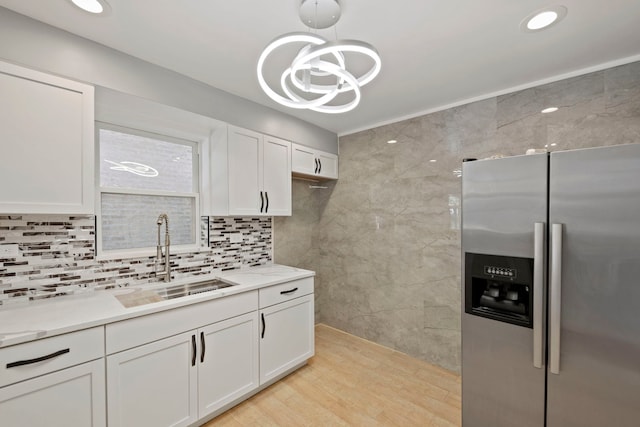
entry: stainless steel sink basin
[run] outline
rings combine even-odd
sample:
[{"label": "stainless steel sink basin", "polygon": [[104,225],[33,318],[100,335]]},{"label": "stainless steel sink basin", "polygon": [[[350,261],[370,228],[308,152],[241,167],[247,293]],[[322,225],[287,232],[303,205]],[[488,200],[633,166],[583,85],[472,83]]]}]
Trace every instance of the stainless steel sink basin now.
[{"label": "stainless steel sink basin", "polygon": [[233,285],[218,279],[209,280],[190,284],[168,286],[165,288],[157,290],[156,292],[162,299],[168,300],[190,295],[217,290],[233,286]]}]

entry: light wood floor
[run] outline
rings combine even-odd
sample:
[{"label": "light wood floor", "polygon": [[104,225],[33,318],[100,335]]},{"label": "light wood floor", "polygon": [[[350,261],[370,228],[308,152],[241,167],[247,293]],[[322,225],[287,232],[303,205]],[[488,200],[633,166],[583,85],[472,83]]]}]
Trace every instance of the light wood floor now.
[{"label": "light wood floor", "polygon": [[321,324],[316,326],[316,354],[306,366],[206,424],[205,427],[272,426],[286,427],[291,426],[404,426],[444,427],[461,426],[460,377],[451,372]]}]

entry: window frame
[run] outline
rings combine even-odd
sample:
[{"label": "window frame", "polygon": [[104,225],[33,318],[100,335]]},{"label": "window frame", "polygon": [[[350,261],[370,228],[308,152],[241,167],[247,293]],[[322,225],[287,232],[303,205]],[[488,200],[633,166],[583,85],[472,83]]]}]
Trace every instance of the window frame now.
[{"label": "window frame", "polygon": [[[193,198],[194,216],[192,217],[193,243],[185,245],[171,245],[171,254],[201,251],[200,222],[200,198],[201,176],[200,159],[203,141],[194,141],[184,137],[171,135],[164,128],[160,131],[135,129],[129,126],[97,121],[95,121],[95,139],[96,143],[95,158],[96,196],[95,200],[96,224],[95,246],[96,252],[95,257],[99,260],[104,260],[137,257],[156,256],[156,246],[107,250],[103,249],[102,200],[102,194],[136,195]],[[192,147],[192,193],[156,190],[150,190],[119,187],[103,187],[101,181],[101,166],[100,133],[103,129],[132,135],[155,139],[161,141]]]}]

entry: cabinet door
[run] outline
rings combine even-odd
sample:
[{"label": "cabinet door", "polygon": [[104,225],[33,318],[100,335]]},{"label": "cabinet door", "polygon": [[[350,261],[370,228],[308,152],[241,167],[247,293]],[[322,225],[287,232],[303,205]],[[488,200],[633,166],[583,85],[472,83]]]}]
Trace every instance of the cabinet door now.
[{"label": "cabinet door", "polygon": [[93,131],[94,121],[93,87],[9,64],[0,62],[0,140],[2,144],[2,154],[0,158],[0,189],[0,211],[6,213],[92,213],[94,205],[93,195],[94,135]]},{"label": "cabinet door", "polygon": [[55,427],[84,426],[99,427],[106,426],[104,358],[8,386],[0,389],[0,424],[4,426]]},{"label": "cabinet door", "polygon": [[133,426],[137,427],[174,426],[184,426],[192,424],[198,419],[197,408],[197,369],[196,336],[195,332],[188,332],[108,356],[107,361],[107,385],[108,417],[110,426]]},{"label": "cabinet door", "polygon": [[261,204],[265,205],[260,196],[262,189],[262,177],[260,173],[260,159],[262,139],[261,134],[229,125],[228,134],[228,163],[229,197],[229,215],[255,215],[260,213]]},{"label": "cabinet door", "polygon": [[338,179],[338,156],[334,154],[321,152],[316,153],[319,163],[319,170],[318,175],[325,178]]},{"label": "cabinet door", "polygon": [[292,172],[308,175],[315,175],[318,168],[317,160],[314,150],[297,144],[292,144]]},{"label": "cabinet door", "polygon": [[292,173],[296,174],[317,177],[319,178],[338,179],[338,156],[334,154],[312,149],[298,144],[292,144]]},{"label": "cabinet door", "polygon": [[266,308],[261,311],[260,368],[260,385],[265,383],[313,356],[314,352],[314,298],[312,294]]},{"label": "cabinet door", "polygon": [[211,325],[199,330],[200,345],[202,349],[198,360],[199,364],[198,383],[199,417],[202,418],[258,387],[258,312],[253,312]]},{"label": "cabinet door", "polygon": [[263,189],[266,200],[266,204],[263,213],[269,215],[282,216],[291,215],[291,143],[277,138],[266,136],[263,141],[262,160]]}]

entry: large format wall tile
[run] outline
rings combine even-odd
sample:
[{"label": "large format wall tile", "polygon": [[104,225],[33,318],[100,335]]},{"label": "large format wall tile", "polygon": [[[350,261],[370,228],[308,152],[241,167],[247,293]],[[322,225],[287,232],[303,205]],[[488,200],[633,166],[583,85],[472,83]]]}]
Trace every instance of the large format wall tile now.
[{"label": "large format wall tile", "polygon": [[[460,171],[462,158],[521,155],[529,148],[556,150],[640,142],[640,66],[638,62],[488,99],[346,136],[340,138],[340,178],[322,190],[310,189],[308,182],[294,181],[294,215],[290,218],[277,218],[274,225],[276,262],[316,270],[316,320],[456,371],[460,370],[461,253],[459,228],[460,218]],[[556,113],[541,114],[541,110],[550,106],[560,107]],[[386,144],[389,139],[396,139],[398,144]]]}]

